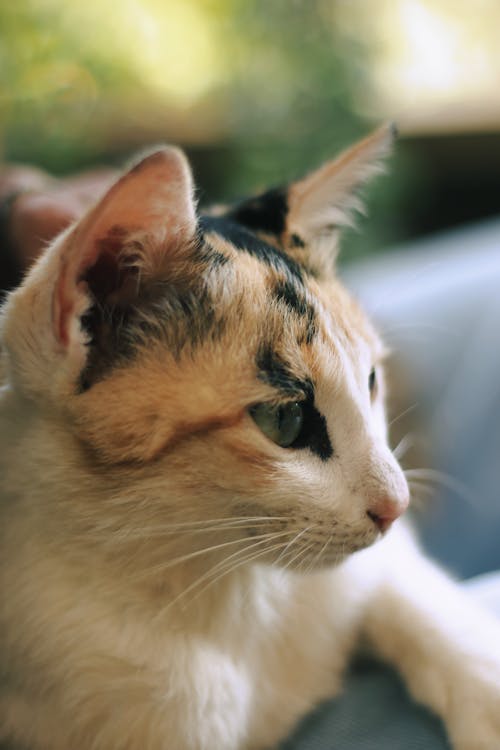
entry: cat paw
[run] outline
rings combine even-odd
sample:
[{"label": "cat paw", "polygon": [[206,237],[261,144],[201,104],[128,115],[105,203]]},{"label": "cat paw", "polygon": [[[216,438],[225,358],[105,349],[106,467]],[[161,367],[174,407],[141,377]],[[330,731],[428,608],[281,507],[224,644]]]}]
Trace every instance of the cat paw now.
[{"label": "cat paw", "polygon": [[469,676],[461,694],[453,696],[451,700],[451,710],[448,714],[447,726],[453,750],[500,750],[500,664],[494,670],[490,670],[485,674]]}]

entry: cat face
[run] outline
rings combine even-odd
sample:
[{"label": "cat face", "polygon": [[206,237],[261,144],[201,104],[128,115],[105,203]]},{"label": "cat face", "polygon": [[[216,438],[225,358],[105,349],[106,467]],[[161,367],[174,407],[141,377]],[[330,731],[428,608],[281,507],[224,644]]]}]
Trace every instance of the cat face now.
[{"label": "cat face", "polygon": [[169,148],[148,156],[127,172],[87,216],[59,238],[5,305],[2,329],[12,389],[64,433],[66,446],[79,470],[92,476],[92,495],[103,496],[99,504],[83,496],[71,501],[85,506],[86,530],[95,540],[97,527],[127,539],[151,540],[150,551],[158,559],[169,554],[166,535],[182,550],[202,552],[208,544],[229,550],[241,564],[254,559],[297,569],[333,564],[374,541],[409,504],[405,478],[388,448],[384,410],[383,346],[370,323],[336,278],[333,267],[337,232],[357,206],[354,189],[380,168],[380,161],[390,147],[391,133],[384,128],[331,163],[284,190],[274,190],[230,208],[197,216],[188,165],[180,152]]}]

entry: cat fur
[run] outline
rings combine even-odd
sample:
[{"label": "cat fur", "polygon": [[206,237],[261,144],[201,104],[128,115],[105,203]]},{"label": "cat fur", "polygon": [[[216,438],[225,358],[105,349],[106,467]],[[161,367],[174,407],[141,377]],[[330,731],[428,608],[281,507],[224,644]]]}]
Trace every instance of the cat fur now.
[{"label": "cat fur", "polygon": [[[8,296],[1,313],[2,388],[0,394],[0,737],[29,750],[258,750],[275,747],[317,703],[338,693],[352,651],[361,640],[400,670],[412,695],[440,715],[457,750],[492,750],[500,745],[500,627],[423,555],[402,520],[380,534],[409,504],[406,480],[388,446],[384,403],[383,346],[375,329],[336,277],[334,263],[339,233],[360,207],[357,190],[381,169],[394,135],[386,126],[305,178],[230,207],[200,214],[195,206],[191,173],[183,153],[168,146],[149,153],[133,164],[97,204],[53,242],[18,289]],[[292,401],[308,403],[310,426],[301,445],[283,449],[261,433],[249,410],[254,404]],[[371,394],[367,383],[374,367],[377,381]]]}]

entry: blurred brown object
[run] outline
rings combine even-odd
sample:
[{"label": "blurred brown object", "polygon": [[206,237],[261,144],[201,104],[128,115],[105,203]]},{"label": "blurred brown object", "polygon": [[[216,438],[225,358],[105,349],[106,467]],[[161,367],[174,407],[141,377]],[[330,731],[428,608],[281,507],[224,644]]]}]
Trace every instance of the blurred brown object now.
[{"label": "blurred brown object", "polygon": [[108,168],[89,171],[64,179],[57,179],[43,171],[25,166],[7,166],[0,174],[0,289],[8,289],[18,284],[24,273],[44,248],[56,235],[77,218],[104,193],[116,177],[116,171]]}]

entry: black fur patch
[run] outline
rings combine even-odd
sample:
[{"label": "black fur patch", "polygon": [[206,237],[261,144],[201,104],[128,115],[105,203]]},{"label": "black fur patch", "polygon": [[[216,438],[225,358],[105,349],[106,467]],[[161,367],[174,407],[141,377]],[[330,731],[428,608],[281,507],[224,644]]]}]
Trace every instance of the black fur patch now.
[{"label": "black fur patch", "polygon": [[299,344],[304,342],[309,345],[317,334],[318,329],[317,324],[317,317],[316,312],[312,306],[308,306],[308,309],[305,324],[305,332],[303,338],[299,342]]},{"label": "black fur patch", "polygon": [[81,326],[89,338],[87,364],[80,377],[79,389],[82,393],[110,373],[112,369],[122,366],[131,360],[141,348],[147,348],[152,342],[161,341],[176,359],[187,349],[194,349],[208,339],[215,341],[221,337],[225,328],[224,318],[216,312],[213,299],[202,281],[193,286],[178,280],[152,283],[131,305],[124,308],[101,305],[97,301],[82,319]]},{"label": "black fur patch", "polygon": [[307,379],[303,379],[294,374],[287,363],[283,361],[270,345],[264,345],[258,350],[256,361],[258,372],[258,377],[264,382],[280,391],[284,394],[301,398],[310,396],[313,392],[313,387],[311,381]]},{"label": "black fur patch", "polygon": [[222,267],[229,263],[229,258],[213,248],[207,243],[201,240],[199,249],[196,257],[198,261],[204,264],[209,268],[217,269]]},{"label": "black fur patch", "polygon": [[305,247],[305,243],[303,239],[298,235],[294,233],[294,234],[291,235],[290,239],[290,243],[291,247],[298,248],[303,248]]},{"label": "black fur patch", "polygon": [[298,316],[303,319],[305,327],[304,334],[300,339],[299,343],[305,342],[310,345],[317,331],[317,318],[315,309],[307,300],[303,292],[298,285],[289,280],[281,280],[276,283],[273,291],[275,298],[280,302],[284,304],[293,312]]},{"label": "black fur patch", "polygon": [[325,417],[316,409],[313,398],[309,398],[303,405],[303,426],[299,435],[292,445],[293,449],[308,448],[314,453],[323,461],[327,461],[333,454],[333,448],[328,433],[326,421]]},{"label": "black fur patch", "polygon": [[294,397],[303,407],[303,424],[300,434],[290,447],[294,449],[301,449],[308,448],[323,461],[328,460],[333,454],[333,448],[329,437],[325,418],[316,408],[314,402],[314,386],[310,380],[298,378],[289,367],[270,346],[262,346],[257,355],[257,366],[259,374],[259,378],[284,394]]},{"label": "black fur patch", "polygon": [[238,205],[228,213],[228,217],[240,224],[253,230],[267,232],[279,236],[283,233],[286,223],[286,217],[288,212],[287,193],[285,189],[281,188],[274,188],[258,196],[243,202]]},{"label": "black fur patch", "polygon": [[223,323],[216,314],[214,300],[205,286],[201,283],[195,286],[185,286],[181,283],[177,288],[175,284],[169,284],[162,299],[157,306],[157,319],[156,330],[176,359],[184,349],[194,349],[208,339],[218,339],[223,332]]},{"label": "black fur patch", "polygon": [[273,290],[274,295],[278,301],[283,303],[292,311],[301,317],[307,315],[308,305],[304,295],[297,289],[297,285],[288,280],[279,280],[276,284]]},{"label": "black fur patch", "polygon": [[82,280],[86,282],[93,304],[81,320],[81,326],[88,339],[87,363],[80,377],[79,392],[87,390],[95,383],[107,376],[113,368],[123,366],[134,357],[139,349],[147,347],[150,342],[161,341],[176,359],[183,350],[195,348],[206,340],[218,340],[225,330],[225,320],[223,314],[216,306],[203,276],[230,263],[230,259],[212,247],[200,237],[190,248],[186,248],[186,263],[171,270],[170,278],[140,282],[140,274],[130,261],[134,261],[133,254],[119,260],[119,253],[124,237],[119,227],[115,227],[99,244],[100,253],[96,262],[85,274]]},{"label": "black fur patch", "polygon": [[104,308],[96,302],[81,319],[80,324],[87,337],[87,360],[84,368],[80,375],[78,390],[82,392],[86,391],[96,382],[102,379],[118,362],[129,359],[132,353],[128,342],[121,340],[117,332],[123,332],[127,325],[127,311],[114,308]]},{"label": "black fur patch", "polygon": [[265,242],[243,226],[225,217],[201,216],[199,220],[199,230],[204,234],[213,232],[218,234],[239,250],[246,252],[277,271],[292,277],[298,281],[302,281],[303,273],[300,265],[285,253]]}]

